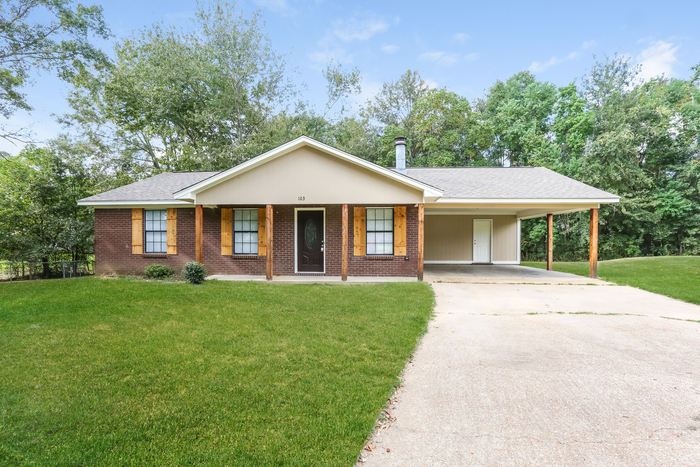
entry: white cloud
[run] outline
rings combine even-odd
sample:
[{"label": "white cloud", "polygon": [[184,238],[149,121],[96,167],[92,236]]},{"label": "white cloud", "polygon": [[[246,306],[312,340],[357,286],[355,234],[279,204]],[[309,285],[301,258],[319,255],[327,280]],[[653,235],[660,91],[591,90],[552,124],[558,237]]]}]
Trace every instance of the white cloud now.
[{"label": "white cloud", "polygon": [[663,75],[667,77],[672,77],[676,75],[673,66],[677,60],[676,53],[681,46],[676,46],[672,43],[663,41],[657,41],[647,48],[643,50],[636,60],[641,66],[641,77],[646,80]]},{"label": "white cloud", "polygon": [[392,45],[385,45],[381,47],[381,50],[385,52],[386,53],[393,53],[399,50],[399,46],[391,44]]},{"label": "white cloud", "polygon": [[549,61],[544,63],[535,61],[530,65],[529,70],[534,73],[543,72],[552,66],[557,64],[561,62],[555,55]]},{"label": "white cloud", "polygon": [[584,41],[582,44],[581,48],[585,50],[596,46],[597,44],[598,43],[594,40],[589,40],[591,41]]},{"label": "white cloud", "polygon": [[[337,20],[333,22],[334,33],[341,41],[348,42],[356,40],[362,41],[366,40],[379,33],[386,31],[390,26],[390,22],[381,17],[371,14],[361,18],[357,16],[342,20]],[[398,18],[393,19],[396,22]]]},{"label": "white cloud", "polygon": [[478,58],[478,54],[476,53],[470,53],[466,55],[465,55],[464,59],[469,63],[476,61]]},{"label": "white cloud", "polygon": [[353,63],[354,59],[354,54],[348,54],[343,48],[339,47],[330,48],[324,47],[323,49],[309,54],[309,57],[312,61],[325,66],[327,64],[332,60],[338,63],[342,63],[344,65]]},{"label": "white cloud", "polygon": [[352,98],[353,102],[353,106],[357,111],[365,104],[375,96],[382,88],[382,82],[363,79],[361,85],[361,93],[358,95]]},{"label": "white cloud", "polygon": [[428,86],[431,89],[437,89],[438,87],[438,83],[432,79],[430,78],[425,78],[424,81]]},{"label": "white cloud", "polygon": [[418,59],[430,61],[443,65],[451,65],[455,63],[459,60],[459,54],[453,53],[449,53],[442,51],[437,51],[433,52],[427,52],[420,55]]},{"label": "white cloud", "polygon": [[577,58],[580,56],[580,52],[574,51],[567,56],[564,60],[560,59],[556,56],[554,56],[547,62],[539,62],[535,61],[530,65],[529,70],[534,73],[544,72],[551,67],[560,63],[564,61],[569,61]]},{"label": "white cloud", "polygon": [[462,44],[466,43],[466,42],[470,37],[468,34],[464,33],[457,33],[453,35],[453,37],[452,41],[456,43]]},{"label": "white cloud", "polygon": [[296,9],[291,6],[287,0],[253,0],[256,5],[262,8],[264,8],[276,13],[278,13],[287,16],[293,15],[297,13]]}]

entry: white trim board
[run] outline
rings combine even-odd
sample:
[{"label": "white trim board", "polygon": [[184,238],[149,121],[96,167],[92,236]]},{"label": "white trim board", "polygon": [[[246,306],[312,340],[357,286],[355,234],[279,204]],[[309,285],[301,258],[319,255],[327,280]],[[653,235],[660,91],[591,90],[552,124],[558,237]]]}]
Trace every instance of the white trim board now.
[{"label": "white trim board", "polygon": [[521,259],[521,220],[517,219],[516,233],[517,237],[516,242],[517,256],[517,260],[518,264],[520,263]]},{"label": "white trim board", "polygon": [[212,187],[261,165],[291,152],[304,146],[309,146],[326,153],[385,176],[390,179],[422,191],[425,197],[432,198],[438,198],[443,195],[443,191],[407,176],[352,155],[348,153],[305,136],[301,136],[274,149],[232,168],[215,175],[175,193],[173,198],[194,200],[197,193]]},{"label": "white trim board", "polygon": [[[474,261],[458,260],[425,260],[423,265],[438,265],[442,264],[447,265],[472,265]],[[491,261],[491,265],[520,265],[520,261]]]},{"label": "white trim board", "polygon": [[76,203],[80,206],[91,206],[97,209],[128,208],[147,208],[151,209],[164,208],[168,208],[189,207],[194,208],[195,206],[192,202],[179,200],[165,200],[143,201],[89,201],[81,200]]},{"label": "white trim board", "polygon": [[512,204],[516,206],[519,204],[595,204],[619,203],[620,197],[614,198],[445,198],[443,197],[434,202],[440,204],[452,204],[456,203],[465,204]]},{"label": "white trim board", "polygon": [[[326,207],[295,207],[294,210],[294,270],[295,274],[326,274],[326,254],[328,245],[326,240],[327,238],[326,232],[327,228],[326,221]],[[298,222],[297,215],[298,211],[323,211],[323,240],[324,244],[323,249],[323,271],[319,273],[310,271],[306,272],[302,272],[298,271]]]}]

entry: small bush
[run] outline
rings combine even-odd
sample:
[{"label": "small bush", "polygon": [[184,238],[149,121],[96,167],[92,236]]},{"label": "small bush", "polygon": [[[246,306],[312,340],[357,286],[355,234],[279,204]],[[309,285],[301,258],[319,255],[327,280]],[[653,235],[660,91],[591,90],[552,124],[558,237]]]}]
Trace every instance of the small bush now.
[{"label": "small bush", "polygon": [[144,271],[145,276],[152,279],[164,279],[172,276],[174,272],[173,268],[160,264],[153,264],[146,267]]},{"label": "small bush", "polygon": [[182,272],[182,276],[189,282],[193,284],[199,284],[203,283],[206,275],[206,271],[203,265],[199,263],[195,262],[189,262],[184,265]]}]

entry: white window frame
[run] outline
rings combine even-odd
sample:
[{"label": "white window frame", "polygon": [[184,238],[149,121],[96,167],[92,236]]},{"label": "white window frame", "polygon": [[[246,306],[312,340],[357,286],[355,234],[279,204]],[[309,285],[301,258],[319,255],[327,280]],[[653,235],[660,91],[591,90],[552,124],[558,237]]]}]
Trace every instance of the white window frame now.
[{"label": "white window frame", "polygon": [[[152,209],[148,210],[144,209],[143,214],[143,250],[144,254],[167,254],[167,209]],[[165,230],[148,230],[146,226],[147,226],[147,220],[146,220],[148,212],[161,212],[165,213],[166,220],[165,221]],[[165,233],[166,237],[166,242],[156,242],[159,243],[165,243],[165,248],[161,251],[148,251],[147,233],[153,233],[155,232]],[[157,222],[163,222],[161,219]]]},{"label": "white window frame", "polygon": [[[257,217],[259,214],[258,208],[233,208],[232,213],[232,246],[233,256],[259,256],[259,238],[255,245],[255,252],[245,253],[236,253],[236,243],[235,236],[236,232],[235,223],[235,211],[255,211]],[[257,219],[255,223],[255,231],[238,231],[244,233],[254,233],[259,236],[259,219]]]},{"label": "white window frame", "polygon": [[[394,207],[386,206],[371,206],[369,207],[365,207],[365,254],[368,256],[393,256],[395,251],[395,231],[394,220],[395,212]],[[391,229],[392,237],[391,248],[391,253],[373,253],[371,254],[367,252],[368,246],[367,236],[370,232],[368,226],[368,221],[369,217],[367,213],[368,209],[390,209],[392,212],[392,231]],[[388,232],[383,230],[381,231],[376,231],[376,230],[372,232]]]}]

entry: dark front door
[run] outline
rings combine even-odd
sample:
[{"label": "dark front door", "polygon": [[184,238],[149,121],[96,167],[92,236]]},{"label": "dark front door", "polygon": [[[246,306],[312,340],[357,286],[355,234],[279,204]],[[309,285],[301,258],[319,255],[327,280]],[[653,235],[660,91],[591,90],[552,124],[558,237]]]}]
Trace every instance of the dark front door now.
[{"label": "dark front door", "polygon": [[299,210],[297,213],[297,252],[298,272],[324,272],[324,215],[323,211],[313,211]]}]

